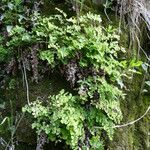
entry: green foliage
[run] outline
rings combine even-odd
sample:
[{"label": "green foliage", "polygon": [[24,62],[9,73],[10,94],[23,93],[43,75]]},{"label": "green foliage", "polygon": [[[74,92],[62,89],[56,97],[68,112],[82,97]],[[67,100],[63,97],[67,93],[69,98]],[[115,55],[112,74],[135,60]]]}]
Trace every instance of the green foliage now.
[{"label": "green foliage", "polygon": [[0,62],[5,60],[6,58],[8,53],[7,52],[5,48],[1,45],[0,46]]},{"label": "green foliage", "polygon": [[56,64],[59,62],[63,63],[67,63],[78,54],[81,53],[83,57],[79,60],[79,64],[82,68],[90,66],[94,68],[95,71],[98,71],[100,69],[105,70],[107,74],[111,77],[111,79],[115,81],[116,79],[120,78],[120,70],[123,66],[116,60],[118,52],[122,50],[118,43],[119,36],[116,33],[114,29],[110,26],[105,30],[101,25],[101,19],[99,15],[94,15],[89,13],[86,15],[82,16],[78,19],[74,18],[70,18],[68,19],[61,15],[51,16],[47,18],[39,17],[38,21],[36,24],[35,31],[39,39],[46,38],[47,46],[47,50],[41,51],[41,56],[42,60],[47,60],[51,64]]},{"label": "green foliage", "polygon": [[[125,51],[119,44],[119,37],[116,30],[109,26],[105,29],[102,25],[102,21],[100,16],[89,12],[85,15],[70,18],[62,11],[58,9],[59,14],[45,17],[37,13],[37,10],[31,10],[26,7],[24,7],[22,1],[16,0],[9,2],[3,0],[1,6],[3,12],[1,18],[4,26],[3,29],[7,34],[2,33],[0,40],[0,61],[4,61],[9,54],[13,54],[19,62],[25,59],[31,49],[30,57],[34,60],[28,61],[31,63],[33,71],[35,70],[35,75],[37,72],[36,68],[39,61],[45,61],[55,70],[62,72],[61,66],[63,66],[64,75],[70,83],[75,91],[74,95],[63,90],[56,95],[50,96],[48,101],[44,104],[38,100],[23,108],[23,111],[30,113],[33,116],[34,120],[32,127],[36,129],[38,134],[44,131],[48,136],[51,141],[58,141],[63,140],[73,149],[82,149],[101,150],[103,149],[104,139],[103,134],[112,140],[114,131],[113,127],[121,121],[122,115],[120,108],[120,100],[125,98],[121,88],[125,87],[122,80],[122,76],[126,76],[125,68],[128,68],[130,72],[134,72],[132,68],[140,66],[142,62],[137,62],[134,60],[129,63],[118,58],[118,53],[122,55]],[[11,81],[8,88],[13,89],[16,81],[12,80]],[[38,61],[37,60],[37,51],[33,50],[33,46],[38,45]],[[5,36],[6,40],[1,37]],[[31,3],[26,4],[30,5]]]},{"label": "green foliage", "polygon": [[[108,125],[114,125],[111,121],[109,122],[106,116],[105,116],[99,111],[95,109],[91,109],[91,111],[90,112],[86,110],[82,107],[78,101],[79,96],[74,96],[71,94],[64,92],[64,90],[61,90],[59,94],[54,96],[50,96],[50,102],[45,108],[40,101],[36,101],[32,103],[28,106],[25,106],[23,109],[24,113],[26,111],[32,114],[36,120],[32,125],[33,128],[36,128],[38,134],[42,131],[44,131],[48,136],[51,141],[55,141],[56,142],[61,140],[65,140],[67,145],[70,145],[72,149],[78,149],[78,147],[79,143],[80,143],[83,149],[88,147],[87,146],[84,142],[89,137],[85,137],[87,136],[85,132],[85,127],[86,126],[88,126],[88,131],[91,135],[90,141],[86,141],[86,142],[90,142],[91,148],[92,149],[98,149],[103,146],[99,138],[101,134],[100,130],[92,129],[93,127],[93,123],[97,122],[99,123],[103,123],[104,129],[105,130],[109,130],[107,131],[111,132],[110,126]],[[98,112],[99,114],[95,121],[95,116]],[[86,120],[87,120],[87,124],[85,126],[84,122]]]},{"label": "green foliage", "polygon": [[1,34],[0,37],[0,62],[6,61],[8,58],[10,54],[10,51],[5,47],[3,43],[5,39],[4,38]]},{"label": "green foliage", "polygon": [[[37,16],[33,30],[33,34],[35,35],[35,39],[39,42],[44,43],[44,50],[43,48],[39,51],[40,59],[47,61],[52,68],[58,68],[63,65],[68,65],[73,61],[75,67],[70,68],[69,74],[75,79],[70,80],[75,83],[78,94],[73,95],[62,90],[58,95],[50,96],[46,106],[41,102],[36,101],[27,106],[24,107],[23,111],[27,111],[33,116],[35,120],[32,127],[37,129],[38,134],[42,131],[44,131],[52,141],[65,140],[67,145],[69,145],[73,149],[89,149],[93,150],[98,149],[98,150],[103,149],[103,142],[102,133],[105,132],[111,140],[114,132],[113,126],[122,120],[122,114],[120,108],[120,100],[124,98],[124,94],[118,85],[123,89],[124,85],[121,77],[125,75],[126,62],[119,61],[118,57],[118,53],[124,54],[124,50],[118,43],[120,37],[116,34],[116,30],[110,26],[105,29],[101,24],[101,16],[90,13],[79,17],[66,18],[68,17],[65,13],[58,10],[61,14],[48,17]],[[74,72],[79,72],[80,76],[76,77]],[[135,66],[134,61],[131,66]]]},{"label": "green foliage", "polygon": [[[29,44],[33,44],[34,40],[34,35],[31,36],[31,32],[30,31],[34,23],[34,16],[37,12],[39,10],[30,9],[33,7],[34,3],[33,1],[23,2],[25,1],[17,0],[12,0],[10,1],[6,0],[2,0],[0,4],[0,29],[1,27],[0,36],[0,61],[2,62],[6,62],[11,58],[18,55],[18,49],[20,49],[26,45]],[[38,5],[38,2],[35,4]]]},{"label": "green foliage", "polygon": [[5,22],[6,25],[12,25],[16,23],[18,23],[16,22],[20,19],[21,22],[22,19],[20,18],[23,18],[24,17],[20,14],[22,14],[24,9],[23,10],[23,6],[21,0],[11,0],[11,3],[10,1],[2,0],[0,6],[2,7],[0,8],[2,13],[1,16],[1,21],[2,19],[4,23]]},{"label": "green foliage", "polygon": [[81,139],[84,134],[83,125],[84,117],[83,113],[84,113],[83,109],[80,105],[76,104],[77,102],[76,97],[75,97],[70,94],[66,93],[62,90],[58,95],[50,97],[50,102],[48,106],[46,107],[42,106],[41,102],[37,101],[28,106],[27,106],[23,109],[26,110],[33,115],[36,120],[36,122],[32,124],[32,127],[37,129],[38,133],[40,133],[40,131],[45,131],[45,133],[49,136],[50,140],[55,141],[59,140],[57,138],[66,140],[66,143],[72,147],[73,148],[75,148],[78,144],[78,140]]},{"label": "green foliage", "polygon": [[8,36],[12,37],[10,41],[8,43],[7,41],[7,46],[15,48],[13,47],[16,47],[24,45],[29,44],[31,45],[33,41],[32,36],[30,35],[31,33],[24,28],[20,26],[20,28],[17,24],[10,32],[10,35]]},{"label": "green foliage", "polygon": [[[110,119],[112,119],[115,123],[119,123],[122,118],[122,114],[120,110],[119,102],[119,98],[123,98],[124,96],[121,90],[120,90],[116,87],[108,83],[107,82],[106,80],[96,77],[94,77],[94,81],[93,82],[93,77],[89,77],[86,81],[80,81],[81,85],[80,88],[82,88],[84,86],[89,86],[87,93],[84,94],[86,95],[81,94],[80,97],[83,103],[83,101],[87,101],[88,99],[88,97],[92,100],[91,103],[93,105],[98,109],[103,110],[106,112]],[[96,100],[95,101],[94,94],[98,94],[98,99]],[[95,93],[96,92],[98,93]]]},{"label": "green foliage", "polygon": [[[102,25],[102,21],[100,16],[89,12],[85,15],[70,18],[62,11],[58,9],[59,14],[46,17],[39,15],[36,10],[28,9],[28,6],[24,6],[22,0],[14,0],[10,2],[6,0],[2,0],[0,9],[2,12],[0,19],[3,25],[3,31],[0,36],[0,62],[6,60],[10,54],[14,54],[20,65],[28,55],[30,49],[32,53],[28,59],[34,59],[30,61],[26,60],[29,64],[31,63],[33,71],[38,63],[35,55],[37,52],[33,50],[36,44],[38,44],[38,60],[47,62],[53,69],[61,72],[66,72],[63,74],[70,83],[74,91],[74,95],[68,92],[62,90],[56,95],[50,96],[46,104],[40,101],[36,101],[24,107],[22,111],[30,113],[34,119],[32,127],[35,128],[38,134],[44,131],[52,142],[64,141],[73,149],[77,149],[104,150],[103,145],[105,141],[104,135],[112,140],[114,131],[113,127],[121,121],[122,117],[120,106],[120,101],[125,97],[122,88],[125,87],[122,78],[123,76],[127,77],[125,70],[127,67],[130,74],[138,71],[134,67],[138,67],[143,63],[140,61],[133,60],[129,63],[126,59],[122,61],[118,54],[124,55],[122,54],[126,51],[119,45],[119,37],[116,30],[109,26],[105,29]],[[15,89],[15,80],[12,79],[9,84],[9,89]],[[108,0],[104,7],[107,8],[111,7],[113,0]],[[143,65],[143,68],[147,73],[148,65]],[[150,85],[150,81],[146,81],[146,85]],[[5,118],[1,124],[5,122],[9,118]],[[12,129],[12,135],[14,135],[14,131]],[[27,5],[31,5],[29,1]],[[82,4],[84,1],[80,1]]]}]

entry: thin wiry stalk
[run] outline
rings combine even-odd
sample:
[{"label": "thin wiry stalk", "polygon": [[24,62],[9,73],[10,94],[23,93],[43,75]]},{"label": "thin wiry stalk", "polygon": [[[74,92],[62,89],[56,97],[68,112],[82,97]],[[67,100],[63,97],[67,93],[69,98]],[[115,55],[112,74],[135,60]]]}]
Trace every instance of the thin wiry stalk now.
[{"label": "thin wiry stalk", "polygon": [[[112,126],[111,128],[119,128],[126,127],[130,125],[132,125],[139,121],[143,118],[148,114],[150,110],[150,106],[149,106],[143,115],[138,118],[135,120],[124,124]],[[103,127],[101,127],[95,126],[95,128],[99,129],[103,129]]]},{"label": "thin wiry stalk", "polygon": [[130,125],[132,125],[139,121],[143,118],[149,113],[150,107],[150,106],[149,106],[143,115],[135,120],[125,124],[119,125],[114,126],[113,128],[119,128],[126,127]]},{"label": "thin wiry stalk", "polygon": [[27,77],[26,69],[24,61],[22,61],[23,65],[24,75],[25,79],[26,89],[27,100],[28,104],[30,104],[29,95],[29,89]]}]

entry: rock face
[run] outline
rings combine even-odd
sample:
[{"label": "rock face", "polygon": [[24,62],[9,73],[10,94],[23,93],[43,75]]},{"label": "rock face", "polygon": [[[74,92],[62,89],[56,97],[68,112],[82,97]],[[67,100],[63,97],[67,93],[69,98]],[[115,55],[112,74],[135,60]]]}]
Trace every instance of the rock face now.
[{"label": "rock face", "polygon": [[[139,121],[132,125],[129,125],[129,126],[117,129],[115,134],[114,136],[114,140],[111,142],[110,143],[108,150],[148,150],[150,147],[149,135],[150,133],[150,128],[149,124],[150,120],[149,114],[150,116],[150,111],[146,116]],[[149,106],[150,104],[149,98],[150,100],[150,95],[149,93],[141,95],[139,95],[141,88],[141,86],[142,76],[136,76],[132,82],[128,88],[130,89],[130,92],[128,92],[126,97],[125,101],[122,102],[122,111],[124,115],[124,120],[123,118],[122,124],[135,120],[143,115]]]},{"label": "rock face", "polygon": [[[116,132],[114,136],[114,140],[110,142],[106,145],[106,149],[109,150],[146,150],[150,149],[150,125],[149,127],[150,119],[150,113],[138,122],[132,125],[122,128],[116,129]],[[141,84],[143,79],[142,75],[140,76],[136,76],[132,81],[127,83],[129,91],[131,92],[128,92],[125,100],[121,102],[121,105],[124,118],[122,122],[122,124],[132,121],[138,118],[142,115],[143,115],[146,110],[150,104],[150,92],[145,94],[139,95],[141,88]],[[59,77],[57,79],[54,75],[49,78],[45,78],[41,80],[42,81],[37,84],[30,84],[30,97],[31,101],[35,100],[37,97],[41,99],[46,100],[48,95],[55,93],[61,89],[63,88],[65,89],[69,89],[69,85],[63,81],[64,80]],[[18,142],[22,143],[22,144],[18,146],[18,150],[24,150],[28,149],[31,150],[35,150],[36,146],[36,136],[35,132],[31,129],[31,123],[27,118],[23,118],[25,119],[23,120],[18,128],[16,137]],[[9,100],[10,96],[18,100],[13,102],[15,106],[14,110],[18,111],[19,109],[26,104],[26,95],[25,91],[21,88],[20,87],[16,87],[16,92],[11,90],[12,94],[7,94]],[[150,22],[150,1],[146,0],[146,9],[147,7],[149,17],[148,18]],[[100,5],[105,1],[103,0],[93,0],[94,4]],[[55,149],[53,143],[53,147],[51,144],[51,147],[47,146],[47,150],[51,149]],[[47,12],[50,9],[46,9]],[[7,109],[10,110],[9,106]],[[23,144],[24,146],[26,148],[23,148]],[[33,145],[34,146],[29,146],[29,145]]]},{"label": "rock face", "polygon": [[[70,90],[70,86],[61,76],[54,74],[49,74],[49,77],[43,77],[40,81],[39,83],[36,83],[29,81],[29,88],[30,102],[35,101],[37,98],[43,101],[47,100],[49,95],[52,95],[57,93],[62,89]],[[33,121],[31,117],[26,115],[21,119],[21,120],[18,127],[17,128],[15,136],[14,142],[17,143],[15,149],[18,150],[35,150],[37,145],[37,135],[35,131],[31,127],[32,121]],[[14,122],[18,120],[16,116],[21,116],[21,112],[23,105],[24,107],[27,103],[26,98],[26,92],[23,86],[22,85],[22,81],[21,77],[17,77],[15,80],[16,84],[15,89],[11,90],[8,90],[4,97],[7,105],[5,110],[4,111],[4,112],[6,116],[10,114],[11,109],[15,112],[13,118],[12,118]],[[52,150],[58,150],[63,147],[61,143],[57,145],[55,143],[49,142],[49,144],[46,143],[46,148],[43,149],[45,150],[49,150],[50,147],[51,149]],[[11,140],[10,139],[10,129],[8,132],[6,128],[3,129],[4,135],[0,134],[0,138],[2,137],[7,141]],[[10,102],[8,101],[11,99],[12,106],[10,106]],[[11,128],[15,126],[11,125],[7,128]],[[3,145],[1,148],[1,142],[0,145],[0,149],[4,150],[3,149]],[[28,75],[28,79],[30,78]],[[0,131],[2,130],[0,127]],[[17,117],[20,118],[22,117]]]}]

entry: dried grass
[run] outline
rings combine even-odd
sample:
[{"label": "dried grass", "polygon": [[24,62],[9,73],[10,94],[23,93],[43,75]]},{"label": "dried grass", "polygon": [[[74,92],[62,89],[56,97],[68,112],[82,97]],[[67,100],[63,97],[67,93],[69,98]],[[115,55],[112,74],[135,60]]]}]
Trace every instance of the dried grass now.
[{"label": "dried grass", "polygon": [[[150,31],[150,4],[149,0],[117,0],[118,7],[117,11],[119,12],[120,16],[120,26],[123,22],[127,22],[127,25],[130,31],[130,37],[131,39],[130,48],[134,46],[132,45],[137,42],[139,50],[141,49],[140,42],[141,31],[140,26],[141,28],[141,22],[144,22],[146,25],[148,30]],[[138,53],[139,56],[139,51]]]}]

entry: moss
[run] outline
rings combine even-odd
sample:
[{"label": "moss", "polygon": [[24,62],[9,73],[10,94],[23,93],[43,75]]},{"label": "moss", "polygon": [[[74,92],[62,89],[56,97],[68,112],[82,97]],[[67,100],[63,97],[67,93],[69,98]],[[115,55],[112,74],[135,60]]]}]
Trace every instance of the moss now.
[{"label": "moss", "polygon": [[[150,129],[149,126],[150,118],[148,114],[144,117],[144,118],[132,125],[125,127],[117,129],[116,128],[116,132],[114,136],[114,139],[111,143],[110,141],[109,150],[147,150],[149,145],[148,146],[149,143],[148,138],[149,140],[149,136],[148,134]],[[133,121],[134,120],[138,118],[144,114],[150,104],[149,97],[150,99],[150,96],[149,95],[145,95],[139,96],[139,93],[141,89],[141,85],[143,77],[142,75],[135,75],[132,81],[132,82],[125,83],[128,85],[129,92],[127,92],[127,94],[126,99],[121,102],[121,106],[124,118],[121,124],[122,124]]]},{"label": "moss", "polygon": [[[139,150],[143,149],[144,150],[148,149],[149,145],[149,134],[148,136],[150,128],[149,126],[150,118],[150,111],[146,116],[137,123],[135,125],[136,131],[135,129],[134,135],[134,139],[135,139],[134,143],[139,149]],[[138,106],[137,110],[138,108],[138,113],[139,115],[143,115],[147,109],[148,107],[149,106],[150,106],[149,96],[143,96],[141,100],[141,104],[140,102]]]}]

